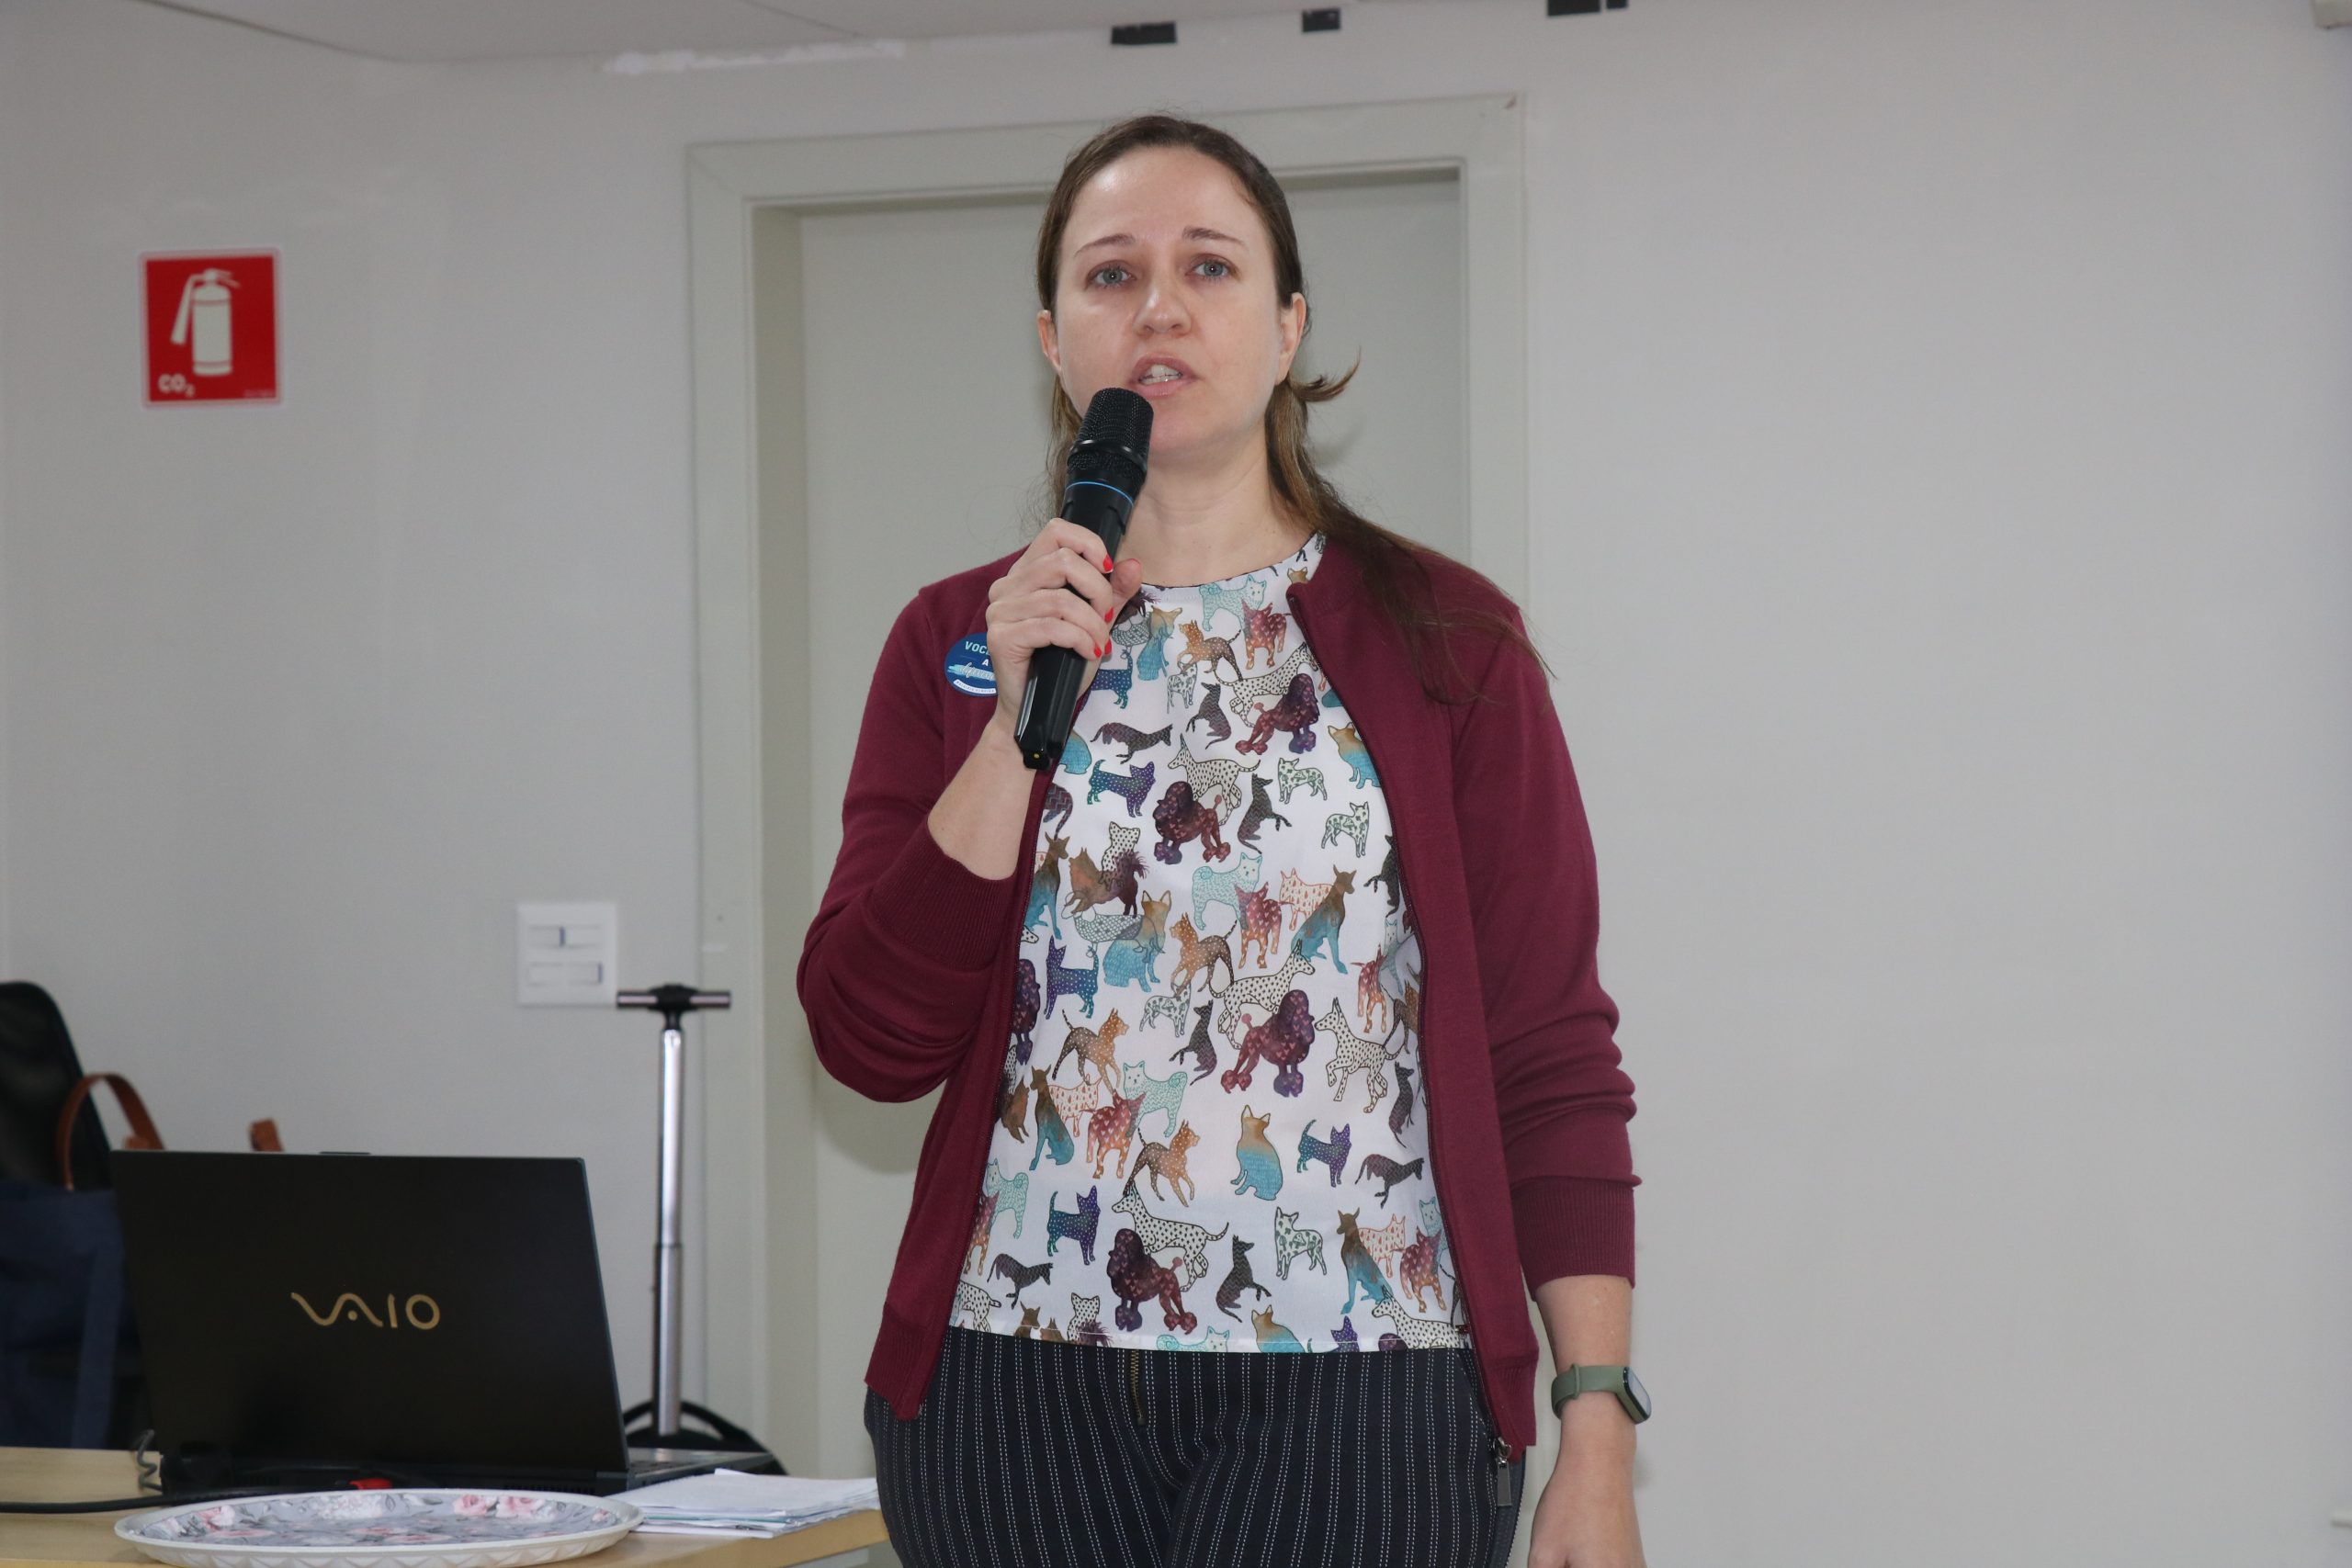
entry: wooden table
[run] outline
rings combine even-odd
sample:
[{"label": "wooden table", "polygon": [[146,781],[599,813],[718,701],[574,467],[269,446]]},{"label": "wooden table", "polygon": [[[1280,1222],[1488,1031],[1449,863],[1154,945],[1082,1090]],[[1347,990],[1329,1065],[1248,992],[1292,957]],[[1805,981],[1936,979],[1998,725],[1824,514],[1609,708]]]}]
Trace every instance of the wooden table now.
[{"label": "wooden table", "polygon": [[[867,1548],[888,1541],[879,1510],[863,1510],[769,1540],[633,1533],[600,1551],[571,1561],[599,1568],[643,1568],[653,1563],[695,1568],[850,1568],[871,1559]],[[140,1508],[116,1512],[62,1515],[0,1514],[0,1568],[91,1568],[102,1564],[154,1564],[154,1561],[112,1533],[115,1522]],[[139,1495],[136,1463],[120,1450],[0,1448],[0,1500],[28,1502],[111,1499]]]}]

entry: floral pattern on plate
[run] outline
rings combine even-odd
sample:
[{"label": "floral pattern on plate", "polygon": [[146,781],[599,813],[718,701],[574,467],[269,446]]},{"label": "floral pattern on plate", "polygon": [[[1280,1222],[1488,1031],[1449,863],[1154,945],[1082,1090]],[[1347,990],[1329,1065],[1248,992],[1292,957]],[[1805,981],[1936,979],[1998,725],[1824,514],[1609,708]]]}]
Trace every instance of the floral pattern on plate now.
[{"label": "floral pattern on plate", "polygon": [[343,1568],[506,1568],[584,1555],[613,1542],[642,1522],[642,1512],[631,1505],[574,1494],[458,1489],[399,1489],[274,1495],[153,1511],[119,1521],[115,1533],[149,1555],[187,1568],[291,1568],[314,1562]]}]

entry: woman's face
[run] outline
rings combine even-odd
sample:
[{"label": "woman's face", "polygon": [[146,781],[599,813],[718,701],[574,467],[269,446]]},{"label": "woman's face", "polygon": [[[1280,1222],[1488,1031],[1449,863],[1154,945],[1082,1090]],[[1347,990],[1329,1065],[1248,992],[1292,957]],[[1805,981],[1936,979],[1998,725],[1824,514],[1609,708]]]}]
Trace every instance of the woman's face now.
[{"label": "woman's face", "polygon": [[1147,148],[1129,152],[1097,173],[1078,194],[1061,241],[1056,309],[1038,317],[1041,347],[1081,416],[1099,389],[1129,387],[1152,403],[1151,455],[1155,469],[1171,456],[1224,454],[1261,441],[1262,418],[1273,389],[1287,375],[1306,322],[1303,295],[1279,309],[1274,296],[1273,257],[1263,222],[1235,176],[1217,160],[1186,148]]}]

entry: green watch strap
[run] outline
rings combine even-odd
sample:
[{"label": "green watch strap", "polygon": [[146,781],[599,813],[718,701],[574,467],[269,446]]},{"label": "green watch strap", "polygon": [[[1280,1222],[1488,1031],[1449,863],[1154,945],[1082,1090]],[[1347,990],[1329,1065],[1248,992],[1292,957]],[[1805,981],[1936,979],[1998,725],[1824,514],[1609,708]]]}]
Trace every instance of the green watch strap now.
[{"label": "green watch strap", "polygon": [[1637,1397],[1633,1391],[1642,1385],[1631,1382],[1630,1369],[1624,1366],[1573,1365],[1555,1377],[1551,1385],[1551,1402],[1557,1416],[1567,1401],[1588,1392],[1608,1392],[1614,1395],[1630,1418],[1637,1424],[1647,1419],[1650,1413],[1645,1397]]}]

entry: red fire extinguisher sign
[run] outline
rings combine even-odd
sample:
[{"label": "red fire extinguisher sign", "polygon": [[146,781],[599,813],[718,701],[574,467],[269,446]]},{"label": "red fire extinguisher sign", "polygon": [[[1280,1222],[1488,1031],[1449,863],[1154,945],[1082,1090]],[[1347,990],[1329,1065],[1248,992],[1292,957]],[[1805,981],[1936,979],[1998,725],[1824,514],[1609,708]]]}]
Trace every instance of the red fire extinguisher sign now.
[{"label": "red fire extinguisher sign", "polygon": [[142,256],[146,360],[145,401],[150,404],[181,404],[214,401],[277,402],[278,397],[275,250],[228,254],[150,254]]}]

